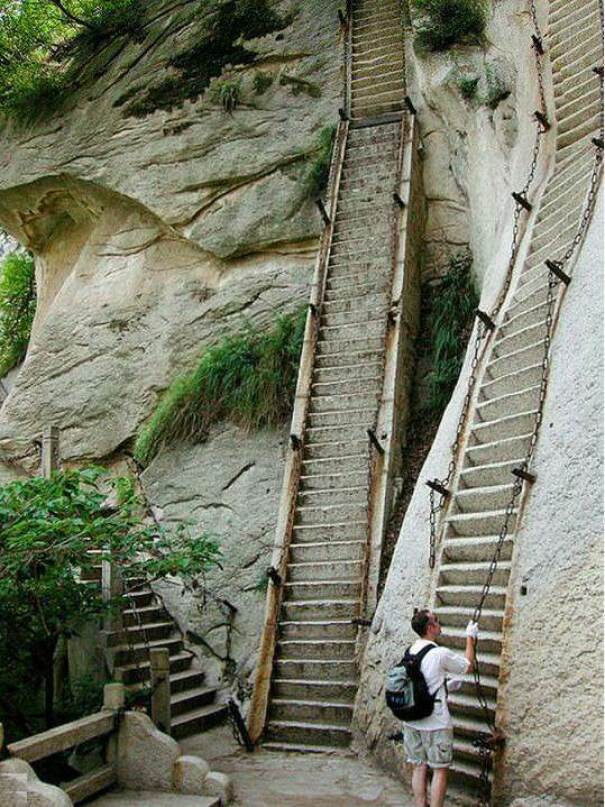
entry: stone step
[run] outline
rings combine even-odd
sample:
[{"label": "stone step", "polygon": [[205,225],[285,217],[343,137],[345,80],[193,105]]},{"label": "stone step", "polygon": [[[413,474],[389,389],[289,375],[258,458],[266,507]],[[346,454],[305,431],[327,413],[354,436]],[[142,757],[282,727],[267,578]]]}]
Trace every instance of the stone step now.
[{"label": "stone step", "polygon": [[324,299],[327,302],[353,299],[380,291],[388,292],[390,289],[390,278],[385,270],[384,274],[371,276],[367,273],[358,273],[340,276],[336,278],[328,277]]},{"label": "stone step", "polygon": [[459,489],[464,490],[492,486],[505,485],[513,479],[512,470],[521,466],[525,460],[522,456],[518,458],[474,467],[465,468],[461,471],[458,482]]},{"label": "stone step", "polygon": [[[143,682],[148,680],[150,668],[149,661],[141,661],[133,664],[120,665],[122,680],[125,684],[131,684]],[[192,661],[192,656],[189,652],[183,651],[169,658],[171,679],[173,673],[182,672],[190,668]]]},{"label": "stone step", "polygon": [[480,445],[476,445],[468,446],[465,452],[464,459],[464,468],[473,467],[494,463],[503,462],[514,459],[520,456],[526,456],[528,446],[531,435],[531,431],[519,436]]},{"label": "stone step", "polygon": [[396,101],[387,101],[371,104],[368,102],[364,105],[353,105],[351,116],[352,120],[357,121],[403,111],[404,104],[402,99]]},{"label": "stone step", "polygon": [[297,621],[326,621],[352,619],[356,617],[359,609],[359,601],[356,595],[347,599],[330,599],[326,593],[326,598],[311,600],[307,599],[297,601],[290,599],[282,603],[280,620],[287,622]]},{"label": "stone step", "polygon": [[[450,516],[446,519],[447,531],[448,536],[458,535],[463,537],[470,536],[482,536],[494,534],[499,534],[506,516],[506,511],[503,509],[491,512],[469,513],[456,514]],[[515,510],[509,518],[509,530],[512,534],[515,528],[517,511]]]},{"label": "stone step", "polygon": [[[456,692],[449,695],[448,704],[452,717],[458,714],[466,716],[467,715],[474,717],[481,717],[484,713],[481,705],[476,697]],[[495,701],[491,699],[486,699],[489,711],[492,716],[495,714]]]},{"label": "stone step", "polygon": [[277,645],[278,659],[313,660],[332,660],[345,661],[354,660],[356,643],[355,639],[336,640],[327,639],[285,640],[278,640]]},{"label": "stone step", "polygon": [[[380,258],[388,259],[391,254],[391,241],[385,237],[373,239],[361,236],[346,242],[337,242],[331,246],[329,272],[332,277],[344,274],[350,275],[350,261]],[[375,215],[379,217],[383,211],[376,211]]]},{"label": "stone step", "polygon": [[546,317],[547,309],[547,301],[543,300],[528,310],[516,315],[510,314],[508,310],[505,314],[503,323],[498,330],[500,334],[507,336],[519,330],[544,321]]},{"label": "stone step", "polygon": [[[317,367],[334,365],[334,361],[326,362],[325,357],[332,357],[339,354],[348,354],[349,363],[354,363],[364,358],[384,353],[384,335],[365,336],[365,332],[363,336],[347,338],[339,338],[334,334],[322,334],[317,344],[317,354],[321,361],[315,363]],[[380,322],[382,328],[384,332],[384,322]]]},{"label": "stone step", "polygon": [[138,610],[143,607],[151,605],[155,601],[155,596],[150,588],[145,590],[137,590],[125,593],[123,599],[130,609],[134,609]]},{"label": "stone step", "polygon": [[507,439],[525,434],[531,433],[534,427],[536,415],[536,409],[532,411],[519,413],[480,423],[473,423],[469,437],[469,445],[484,444]]},{"label": "stone step", "polygon": [[[497,356],[508,355],[523,348],[541,341],[546,337],[546,325],[545,321],[539,321],[506,334],[498,335],[493,347],[493,356]],[[543,271],[545,275],[547,271],[545,267]]]},{"label": "stone step", "polygon": [[120,645],[130,646],[130,644],[135,644],[147,641],[152,641],[169,637],[175,628],[173,621],[165,621],[150,622],[140,626],[138,624],[126,626],[123,631],[115,631],[108,634],[107,638],[109,647],[114,648]]},{"label": "stone step", "polygon": [[303,721],[307,723],[326,725],[336,725],[348,727],[351,722],[353,707],[350,702],[329,701],[288,699],[275,697],[270,701],[269,716],[269,721]]},{"label": "stone step", "polygon": [[542,366],[540,361],[512,372],[501,376],[492,381],[485,379],[481,386],[478,398],[480,404],[485,401],[495,399],[507,394],[511,393],[534,386],[540,383],[542,375]]},{"label": "stone step", "polygon": [[[439,617],[440,623],[443,627],[450,627],[465,628],[474,615],[473,608],[468,608],[451,606],[437,607],[434,612]],[[501,632],[503,623],[504,615],[503,611],[484,609],[481,616],[480,625],[481,631],[486,630],[492,632]],[[493,678],[494,685],[497,686],[497,679]]]},{"label": "stone step", "polygon": [[165,648],[169,650],[170,655],[176,655],[182,651],[183,647],[183,642],[182,637],[176,636],[139,643],[134,643],[131,645],[121,645],[112,648],[113,659],[115,666],[120,667],[132,664],[138,661],[148,659],[150,649],[154,649]]},{"label": "stone step", "polygon": [[214,702],[219,691],[218,687],[206,687],[208,686],[188,689],[175,693],[171,693],[170,703],[171,709],[171,716],[176,717],[191,711],[194,711],[204,706],[206,706]]},{"label": "stone step", "polygon": [[358,627],[349,620],[311,620],[309,621],[282,621],[279,625],[279,637],[283,640],[300,639],[311,640],[331,640],[335,639],[344,640],[356,640]]},{"label": "stone step", "polygon": [[386,71],[382,68],[371,67],[363,69],[354,69],[352,72],[352,80],[351,84],[353,93],[361,89],[372,88],[381,84],[398,85],[402,91],[404,82],[403,67],[403,63],[394,68]]},{"label": "stone step", "polygon": [[[459,561],[441,564],[439,572],[439,585],[462,585],[473,584],[482,585],[487,577],[492,557],[481,562],[463,562]],[[501,560],[498,564],[494,573],[493,584],[497,586],[507,586],[510,574],[511,566],[510,562]]]},{"label": "stone step", "polygon": [[355,541],[335,541],[311,542],[299,544],[290,544],[290,558],[293,563],[315,562],[328,561],[336,562],[344,560],[353,560],[362,561],[365,555],[366,542],[362,540]]},{"label": "stone step", "polygon": [[367,476],[369,458],[367,448],[367,441],[364,440],[363,450],[356,454],[346,453],[331,458],[317,459],[304,459],[302,465],[301,473],[303,477],[323,477],[333,475],[338,475],[344,467],[352,474],[356,474],[363,473]]},{"label": "stone step", "polygon": [[205,673],[201,670],[192,667],[181,672],[171,672],[170,677],[171,691],[173,695],[184,691],[201,687],[205,680]]},{"label": "stone step", "polygon": [[[479,602],[482,591],[482,586],[478,585],[474,586],[469,585],[465,586],[439,586],[436,591],[436,597],[439,605],[469,607],[474,608]],[[505,605],[506,593],[506,589],[502,587],[492,586],[486,598],[486,607],[492,610],[503,610]]]},{"label": "stone step", "polygon": [[[346,391],[342,393],[324,394],[313,394],[318,391],[313,391],[309,402],[310,414],[315,415],[326,414],[336,414],[343,415],[350,411],[375,410],[381,394],[380,386],[374,385],[374,390],[366,383],[366,391]],[[323,420],[314,425],[323,425]]]},{"label": "stone step", "polygon": [[284,587],[284,597],[286,601],[300,602],[307,600],[315,602],[324,597],[328,600],[349,600],[359,598],[361,591],[361,579],[337,581],[331,580],[323,580],[292,582],[285,582]]},{"label": "stone step", "polygon": [[296,507],[294,526],[308,526],[315,525],[322,526],[358,522],[367,519],[367,501],[361,501],[357,500],[349,503],[320,506],[313,506],[309,505]]},{"label": "stone step", "polygon": [[[459,712],[452,717],[454,725],[454,737],[457,739],[465,739],[469,738],[474,739],[477,735],[486,732],[486,726],[483,714],[480,718]],[[485,676],[489,679],[495,680],[489,676]],[[483,674],[480,679],[483,680]]]},{"label": "stone step", "polygon": [[385,124],[362,128],[355,128],[349,129],[347,143],[347,148],[359,148],[369,144],[376,144],[385,142],[390,139],[398,139],[400,134],[400,125],[399,120]]},{"label": "stone step", "polygon": [[307,435],[303,454],[305,462],[318,462],[322,461],[333,466],[335,461],[341,468],[343,461],[354,458],[359,464],[361,455],[366,457],[365,463],[367,468],[367,463],[368,441],[367,434],[360,433],[357,438],[351,439],[342,439],[339,441],[336,436],[332,442],[328,441],[320,442],[307,442],[308,435]]},{"label": "stone step", "polygon": [[313,382],[311,386],[311,395],[314,399],[327,396],[341,396],[346,394],[365,393],[369,390],[375,389],[380,390],[382,383],[381,365],[377,362],[372,362],[351,367],[343,368],[337,368],[333,370],[316,370],[313,375]]},{"label": "stone step", "polygon": [[[316,474],[314,475],[304,475],[304,469],[300,481],[299,490],[305,492],[324,492],[330,490],[340,490],[350,488],[358,488],[362,486],[367,486],[368,476],[367,459],[359,470],[352,472],[336,473],[325,475]],[[345,464],[340,467],[348,470],[348,466]]]},{"label": "stone step", "polygon": [[328,444],[343,443],[345,450],[367,436],[367,428],[372,427],[376,409],[372,410],[364,410],[359,413],[354,411],[350,413],[350,417],[334,417],[308,416],[308,422],[315,424],[321,423],[321,425],[308,425],[305,432],[305,445],[309,447],[320,444]]},{"label": "stone step", "polygon": [[281,698],[315,700],[323,701],[330,700],[353,704],[357,690],[357,684],[356,680],[337,682],[317,680],[293,679],[287,679],[275,678],[272,689],[274,696]]},{"label": "stone step", "polygon": [[[499,540],[498,534],[493,536],[452,537],[444,540],[442,561],[449,562],[477,562],[489,560],[493,557]],[[510,561],[513,549],[513,539],[509,534],[503,542],[500,556],[502,561]]]},{"label": "stone step", "polygon": [[[453,747],[454,751],[454,755],[457,761],[470,765],[475,766],[480,770],[482,760],[480,752],[474,745],[470,739],[455,739]],[[488,759],[488,765],[491,770],[492,764],[491,759]],[[472,697],[472,693],[467,693],[469,697]]]},{"label": "stone step", "polygon": [[486,378],[492,380],[541,362],[544,356],[545,349],[543,339],[533,344],[505,355],[501,355],[491,359],[486,368]]},{"label": "stone step", "polygon": [[352,39],[353,51],[353,63],[356,63],[355,54],[363,52],[365,48],[374,46],[376,49],[385,47],[389,47],[394,50],[403,43],[403,32],[400,26],[392,30],[384,30],[377,35],[376,31],[371,29],[366,28],[360,31],[356,31],[354,26]]},{"label": "stone step", "polygon": [[529,387],[519,389],[518,391],[510,392],[502,396],[478,403],[475,409],[475,416],[474,423],[479,424],[483,422],[488,422],[529,411],[535,411],[539,404],[541,386],[537,384]]},{"label": "stone step", "polygon": [[[454,761],[449,768],[449,777],[451,784],[449,791],[464,803],[464,799],[468,803],[469,798],[478,798],[483,789],[481,777],[482,771],[481,767],[477,764],[474,765],[454,757]],[[493,775],[490,770],[487,775],[491,786]]]},{"label": "stone step", "polygon": [[393,100],[402,101],[405,91],[403,76],[402,74],[393,79],[388,79],[384,76],[380,78],[376,78],[374,82],[361,87],[353,86],[352,98],[353,108],[357,105],[371,104],[378,100],[381,102]]},{"label": "stone step", "polygon": [[293,525],[293,541],[303,543],[307,541],[315,543],[323,541],[352,541],[366,539],[368,527],[367,519],[356,521],[349,520],[337,523],[310,526],[306,525]]},{"label": "stone step", "polygon": [[171,736],[176,740],[205,731],[221,723],[227,719],[228,713],[227,705],[213,703],[185,713],[178,716],[171,720]]},{"label": "stone step", "polygon": [[278,659],[274,664],[275,676],[281,680],[293,680],[308,679],[333,683],[346,682],[357,679],[356,665],[354,661],[332,660],[312,660],[302,659],[298,660],[286,659]]},{"label": "stone step", "polygon": [[[480,675],[481,687],[484,693],[491,699],[495,701],[497,697],[498,685],[498,680],[496,676]],[[461,677],[461,687],[456,691],[463,695],[471,697],[477,697],[477,689],[473,673],[471,672]]]},{"label": "stone step", "polygon": [[[511,316],[522,313],[534,307],[540,303],[545,302],[547,298],[547,291],[546,286],[540,286],[536,288],[527,287],[526,289],[521,289],[516,292],[510,304]],[[540,262],[549,257],[557,260],[557,249],[550,255],[550,250],[545,254],[540,256],[539,260]]]},{"label": "stone step", "polygon": [[385,292],[376,292],[364,295],[357,299],[349,298],[334,300],[326,300],[322,303],[321,312],[323,316],[331,317],[344,314],[350,315],[355,314],[360,311],[382,311],[388,307],[389,295]]},{"label": "stone step", "polygon": [[288,721],[280,721],[270,720],[267,725],[265,735],[266,740],[270,743],[279,742],[298,743],[309,746],[321,746],[325,748],[338,748],[347,747],[351,740],[351,732],[347,727],[329,724],[317,724]]},{"label": "stone step", "polygon": [[573,114],[578,107],[585,109],[594,105],[598,105],[601,92],[597,77],[592,72],[588,74],[583,82],[576,82],[572,87],[570,91],[558,95],[555,104],[556,112],[558,120],[565,120],[569,115]]},{"label": "stone step", "polygon": [[361,560],[341,560],[339,561],[331,560],[327,562],[293,562],[288,565],[288,582],[314,581],[314,579],[327,580],[360,580],[362,572],[362,564]]},{"label": "stone step", "polygon": [[514,487],[512,474],[510,477],[510,482],[500,485],[496,485],[459,489],[454,495],[452,512],[457,513],[481,513],[487,511],[492,511],[506,508],[511,499]]}]

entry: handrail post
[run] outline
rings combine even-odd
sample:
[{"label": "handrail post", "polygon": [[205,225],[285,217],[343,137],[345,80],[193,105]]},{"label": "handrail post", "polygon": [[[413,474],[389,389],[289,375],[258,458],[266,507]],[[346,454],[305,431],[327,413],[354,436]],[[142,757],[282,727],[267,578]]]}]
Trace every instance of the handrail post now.
[{"label": "handrail post", "polygon": [[170,673],[169,651],[165,648],[153,648],[149,650],[150,666],[150,679],[152,692],[151,697],[151,719],[159,730],[167,734],[171,734],[170,691]]},{"label": "handrail post", "polygon": [[116,600],[119,604],[119,599],[123,594],[123,583],[120,570],[111,557],[109,558],[105,557],[102,561],[102,578],[101,582],[102,590],[102,600],[107,609],[104,616],[104,629],[107,633],[114,632],[121,632],[123,629],[123,624],[122,607],[116,607]]},{"label": "handrail post", "polygon": [[42,441],[41,464],[41,474],[44,478],[49,479],[54,471],[58,469],[59,457],[59,429],[53,425],[44,430]]}]

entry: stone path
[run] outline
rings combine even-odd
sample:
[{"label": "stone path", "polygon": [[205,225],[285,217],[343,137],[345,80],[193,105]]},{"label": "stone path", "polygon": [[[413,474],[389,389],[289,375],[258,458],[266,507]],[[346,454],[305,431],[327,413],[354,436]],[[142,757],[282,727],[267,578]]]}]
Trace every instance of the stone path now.
[{"label": "stone path", "polygon": [[368,762],[347,751],[318,754],[284,753],[259,750],[251,755],[234,747],[234,742],[228,729],[220,728],[181,741],[183,753],[202,755],[211,765],[212,769],[229,774],[235,786],[237,807],[369,807],[412,807],[413,801],[407,788]]},{"label": "stone path", "polygon": [[141,805],[141,807],[219,807],[219,801],[215,798],[206,798],[198,796],[186,796],[175,794],[159,793],[144,791],[136,792],[126,791],[108,793],[93,802],[94,807],[134,807],[134,805]]}]

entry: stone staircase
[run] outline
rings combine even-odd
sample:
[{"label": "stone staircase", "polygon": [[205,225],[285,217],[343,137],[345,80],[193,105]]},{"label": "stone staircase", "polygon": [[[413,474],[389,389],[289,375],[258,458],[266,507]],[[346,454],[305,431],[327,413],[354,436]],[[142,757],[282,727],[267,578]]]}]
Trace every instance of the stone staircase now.
[{"label": "stone staircase", "polygon": [[369,458],[368,429],[374,428],[383,385],[385,339],[392,281],[394,202],[401,144],[403,97],[403,34],[398,1],[355,3],[351,34],[350,122],[344,155],[324,292],[319,309],[319,329],[313,367],[309,404],[302,440],[302,464],[295,505],[290,549],[279,618],[264,746],[272,749],[318,751],[349,745],[351,737],[350,726],[357,683],[355,618],[361,613],[368,530]]},{"label": "stone staircase", "polygon": [[[107,646],[112,658],[113,678],[124,683],[128,692],[133,695],[149,687],[150,673],[149,650],[155,648],[165,648],[169,649],[171,698],[171,735],[177,739],[204,731],[227,718],[227,705],[215,702],[219,687],[205,685],[205,675],[195,655],[184,646],[183,638],[175,622],[146,581],[127,577],[123,583],[126,591],[122,613],[123,630],[108,633]],[[88,584],[99,585],[101,577],[101,566],[93,567],[88,579]]]},{"label": "stone staircase", "polygon": [[[529,252],[504,307],[486,359],[467,442],[445,520],[434,607],[442,625],[441,643],[462,652],[465,641],[464,629],[480,597],[513,487],[512,469],[523,464],[538,410],[546,328],[548,271],[543,261],[561,259],[578,229],[586,199],[594,164],[595,145],[590,140],[598,135],[602,115],[600,81],[593,68],[603,64],[599,0],[551,0],[547,48],[552,64],[555,103],[556,147],[554,166],[536,215]],[[482,617],[479,658],[482,680],[492,718],[496,709],[507,592],[517,515],[514,511],[509,531]],[[455,727],[454,775],[466,785],[479,785],[480,763],[471,738],[486,728],[470,674],[459,692],[451,693],[449,700]]]}]

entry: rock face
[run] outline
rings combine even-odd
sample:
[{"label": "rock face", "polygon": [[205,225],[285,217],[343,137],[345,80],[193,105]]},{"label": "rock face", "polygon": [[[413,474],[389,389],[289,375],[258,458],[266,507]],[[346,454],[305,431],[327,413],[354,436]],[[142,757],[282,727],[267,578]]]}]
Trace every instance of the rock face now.
[{"label": "rock face", "polygon": [[[309,177],[321,130],[336,121],[342,86],[342,54],[336,2],[304,2],[292,14],[289,2],[272,4],[287,24],[262,37],[245,42],[246,65],[233,64],[229,72],[241,81],[241,101],[231,115],[211,99],[210,89],[194,98],[141,111],[142,103],[165,78],[178,75],[171,64],[197,43],[199,24],[191,15],[192,5],[155,1],[149,5],[144,42],[121,41],[103,50],[86,70],[96,76],[73,94],[62,114],[24,130],[5,123],[0,161],[0,225],[36,254],[39,301],[29,352],[0,411],[0,458],[32,452],[25,464],[34,471],[37,459],[30,443],[49,423],[61,428],[61,456],[67,462],[103,461],[113,465],[152,412],[162,391],[182,372],[192,368],[205,347],[248,325],[263,327],[307,301],[321,222]],[[205,445],[175,447],[158,458],[144,475],[144,487],[169,520],[192,516],[223,541],[224,569],[210,578],[211,591],[232,601],[238,610],[228,649],[223,610],[212,600],[202,609],[168,589],[165,598],[183,626],[201,634],[226,663],[204,650],[217,675],[227,667],[249,673],[264,606],[264,593],[255,589],[270,558],[281,473],[281,431],[249,435],[225,425]],[[0,481],[22,474],[19,465],[0,463]]]},{"label": "rock face", "polygon": [[[335,120],[341,86],[336,4],[304,3],[287,27],[246,44],[257,53],[253,64],[234,70],[242,82],[242,100],[232,115],[210,100],[209,90],[195,100],[134,117],[120,99],[133,88],[148,88],[178,50],[186,50],[196,29],[186,8],[157,1],[144,42],[125,44],[107,65],[104,75],[75,93],[66,112],[25,132],[6,124],[0,168],[0,224],[36,253],[40,300],[30,352],[1,416],[3,435],[33,437],[45,422],[61,426],[65,459],[103,458],[131,438],[139,423],[148,416],[161,390],[199,355],[203,347],[246,322],[263,323],[305,300],[320,226],[307,179],[321,129]],[[252,85],[259,72],[273,83],[259,95]]]},{"label": "rock face", "polygon": [[[228,682],[237,674],[240,693],[247,693],[247,679],[253,671],[265,604],[266,569],[269,564],[274,540],[275,523],[282,480],[282,454],[285,450],[287,434],[268,431],[247,434],[237,427],[227,425],[214,428],[207,443],[193,447],[176,446],[154,460],[141,478],[148,499],[162,510],[167,523],[193,518],[218,539],[223,555],[220,568],[210,572],[207,577],[208,595],[203,599],[189,595],[182,596],[180,587],[164,583],[157,588],[172,615],[176,617],[182,629],[194,632],[192,647],[204,657],[204,667],[214,679],[226,674]],[[237,609],[234,613],[223,603],[225,599]]]}]

